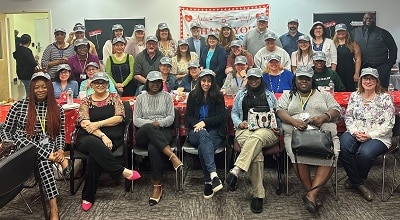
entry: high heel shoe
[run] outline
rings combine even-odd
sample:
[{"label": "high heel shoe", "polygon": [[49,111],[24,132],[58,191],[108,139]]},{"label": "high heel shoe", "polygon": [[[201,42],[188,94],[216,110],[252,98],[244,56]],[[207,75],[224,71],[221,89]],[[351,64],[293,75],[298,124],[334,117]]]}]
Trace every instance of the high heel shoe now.
[{"label": "high heel shoe", "polygon": [[83,211],[87,211],[92,207],[93,203],[85,201],[86,202],[82,201],[81,206],[81,207]]},{"label": "high heel shoe", "polygon": [[[179,171],[181,168],[182,170],[183,164],[176,155],[177,154],[172,153],[169,158],[170,161],[172,161],[173,169],[174,167],[175,171]],[[172,160],[173,157],[176,157],[177,161],[175,159],[175,164]]]},{"label": "high heel shoe", "polygon": [[141,176],[140,173],[134,170],[131,171],[133,172],[132,176],[131,176],[128,178],[126,179],[133,181],[138,179],[142,177]]},{"label": "high heel shoe", "polygon": [[153,193],[156,187],[160,187],[160,194],[159,192],[158,198],[156,198],[150,197],[149,200],[149,205],[152,206],[157,205],[160,200],[162,196],[163,191],[162,190],[162,185],[153,185]]}]

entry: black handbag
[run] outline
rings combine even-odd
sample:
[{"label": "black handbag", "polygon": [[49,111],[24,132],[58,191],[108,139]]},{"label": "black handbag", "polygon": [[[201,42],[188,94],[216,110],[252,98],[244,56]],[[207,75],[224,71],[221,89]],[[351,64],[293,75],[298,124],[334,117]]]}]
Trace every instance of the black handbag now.
[{"label": "black handbag", "polygon": [[324,158],[328,159],[334,157],[334,151],[332,137],[330,131],[316,129],[312,129],[302,130],[294,129],[292,133],[292,139],[291,144],[293,153],[296,155],[313,156],[320,158]]}]

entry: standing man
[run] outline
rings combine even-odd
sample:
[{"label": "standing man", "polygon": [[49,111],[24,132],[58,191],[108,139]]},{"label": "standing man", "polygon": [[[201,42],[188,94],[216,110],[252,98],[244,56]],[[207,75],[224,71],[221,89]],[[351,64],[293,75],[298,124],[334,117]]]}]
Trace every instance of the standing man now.
[{"label": "standing man", "polygon": [[188,38],[189,47],[189,51],[192,52],[196,52],[196,53],[200,59],[201,52],[205,47],[206,43],[205,42],[205,37],[201,36],[200,32],[201,28],[200,29],[200,24],[196,22],[193,22],[190,26],[190,30],[192,34],[192,37]]},{"label": "standing man", "polygon": [[138,95],[141,90],[141,86],[145,84],[147,75],[151,71],[159,71],[160,59],[164,56],[162,52],[158,50],[158,39],[154,36],[147,36],[146,39],[146,48],[142,52],[138,53],[135,59],[134,66],[134,84],[136,88],[135,96]]},{"label": "standing man", "polygon": [[[259,50],[265,46],[265,35],[269,33],[274,33],[274,32],[266,28],[268,27],[268,18],[266,15],[262,14],[257,19],[257,28],[251,30],[246,33],[243,40],[243,49],[244,49],[251,53],[253,57]],[[279,39],[278,39],[276,43],[277,46],[282,47],[282,45]]]},{"label": "standing man", "polygon": [[280,36],[279,38],[282,44],[283,49],[291,56],[292,52],[296,51],[298,48],[298,43],[297,41],[299,37],[300,36],[305,34],[298,32],[298,29],[299,23],[297,18],[292,18],[288,20],[288,32]]},{"label": "standing man", "polygon": [[379,73],[379,79],[382,86],[386,89],[388,88],[390,77],[390,72],[392,67],[396,62],[398,49],[396,44],[391,34],[386,30],[382,28],[376,26],[376,18],[374,13],[369,12],[364,14],[363,21],[363,26],[358,28],[354,30],[353,35],[354,40],[359,44],[361,50],[362,64],[362,68],[371,67],[377,69]]},{"label": "standing man", "polygon": [[272,54],[275,54],[280,56],[281,58],[280,62],[284,69],[291,70],[291,62],[289,54],[283,49],[280,47],[276,46],[276,42],[280,40],[278,39],[277,41],[277,36],[273,33],[269,33],[264,36],[265,39],[264,44],[265,46],[262,48],[255,54],[254,59],[254,65],[262,69],[264,71],[268,63],[267,57]]}]

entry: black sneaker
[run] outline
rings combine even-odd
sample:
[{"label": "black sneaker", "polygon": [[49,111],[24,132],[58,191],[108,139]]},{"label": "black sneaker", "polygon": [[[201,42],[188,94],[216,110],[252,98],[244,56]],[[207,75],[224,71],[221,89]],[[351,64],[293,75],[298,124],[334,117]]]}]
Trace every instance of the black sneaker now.
[{"label": "black sneaker", "polygon": [[223,188],[223,185],[221,181],[217,175],[216,178],[215,176],[212,180],[212,190],[213,192],[217,192]]},{"label": "black sneaker", "polygon": [[263,198],[258,198],[254,197],[251,201],[251,211],[254,213],[261,213],[263,209]]},{"label": "black sneaker", "polygon": [[232,173],[230,172],[229,172],[225,181],[226,187],[227,185],[228,190],[233,191],[237,190],[236,189],[236,185],[238,177]]},{"label": "black sneaker", "polygon": [[214,193],[214,191],[212,189],[212,185],[210,184],[205,184],[204,189],[204,193],[203,195],[205,199],[209,199],[213,197]]}]

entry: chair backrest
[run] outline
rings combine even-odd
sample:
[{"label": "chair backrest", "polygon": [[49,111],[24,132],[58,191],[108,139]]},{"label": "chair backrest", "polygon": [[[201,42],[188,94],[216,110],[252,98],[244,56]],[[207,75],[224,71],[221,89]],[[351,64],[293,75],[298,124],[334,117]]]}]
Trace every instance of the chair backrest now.
[{"label": "chair backrest", "polygon": [[173,132],[172,136],[174,137],[178,137],[179,135],[179,110],[176,108],[174,108],[174,121],[172,127],[172,132]]},{"label": "chair backrest", "polygon": [[125,111],[125,122],[128,122],[129,120],[132,121],[133,115],[132,107],[131,106],[129,101],[123,101],[123,103]]},{"label": "chair backrest", "polygon": [[397,115],[396,113],[395,118],[395,123],[393,128],[392,129],[392,137],[395,137],[400,135],[400,115]]},{"label": "chair backrest", "polygon": [[0,181],[1,185],[0,190],[0,208],[4,205],[10,201],[18,194],[20,190],[15,193],[15,195],[10,197],[9,194],[12,193],[20,188],[21,190],[23,184],[30,176],[33,173],[35,165],[35,157],[36,149],[34,145],[29,145],[18,150],[14,153],[0,161]]}]

